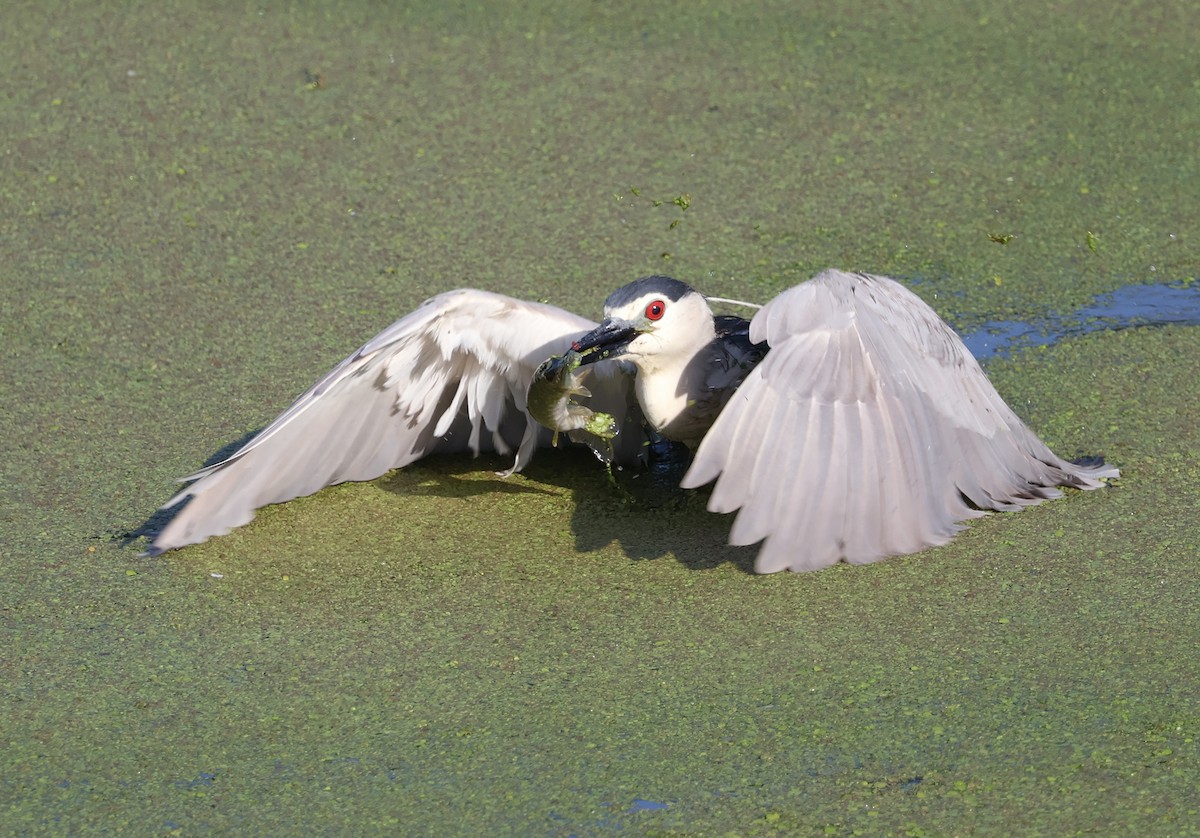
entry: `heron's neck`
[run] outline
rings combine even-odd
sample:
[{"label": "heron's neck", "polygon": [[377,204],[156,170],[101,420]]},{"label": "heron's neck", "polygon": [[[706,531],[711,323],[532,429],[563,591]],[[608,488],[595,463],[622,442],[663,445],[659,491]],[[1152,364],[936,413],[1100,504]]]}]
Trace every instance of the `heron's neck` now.
[{"label": "heron's neck", "polygon": [[710,323],[708,330],[698,330],[692,343],[669,353],[659,353],[639,357],[633,361],[639,370],[636,379],[636,393],[644,415],[653,428],[667,438],[692,445],[698,444],[714,418],[698,414],[696,410],[697,402],[705,397],[711,360],[711,345],[716,335]]}]

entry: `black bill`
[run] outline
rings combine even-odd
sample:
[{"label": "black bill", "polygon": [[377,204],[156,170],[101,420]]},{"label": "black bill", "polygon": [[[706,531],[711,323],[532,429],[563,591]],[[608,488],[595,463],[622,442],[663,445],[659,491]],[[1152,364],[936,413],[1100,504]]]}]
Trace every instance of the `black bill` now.
[{"label": "black bill", "polygon": [[583,356],[580,364],[584,365],[622,355],[629,344],[639,333],[629,322],[621,320],[606,319],[597,328],[581,337],[572,344],[572,349]]}]

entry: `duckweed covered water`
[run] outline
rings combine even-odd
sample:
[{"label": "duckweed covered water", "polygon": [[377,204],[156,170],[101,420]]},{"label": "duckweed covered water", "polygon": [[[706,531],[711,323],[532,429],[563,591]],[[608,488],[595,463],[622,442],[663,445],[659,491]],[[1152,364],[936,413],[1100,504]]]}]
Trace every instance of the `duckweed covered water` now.
[{"label": "duckweed covered water", "polygon": [[830,265],[927,280],[916,289],[956,323],[1026,322],[1078,310],[1128,285],[1197,276],[1197,10],[1188,4],[987,2],[927,4],[541,3],[210,5],[25,4],[6,11],[1,31],[0,198],[0,830],[7,834],[960,834],[1188,834],[1198,821],[1197,527],[1200,330],[1185,325],[1093,331],[988,361],[1002,395],[1061,454],[1102,454],[1124,470],[1115,487],[976,522],[950,546],[868,567],[759,578],[748,572],[752,552],[723,546],[730,521],[704,512],[702,495],[628,505],[587,453],[539,457],[525,475],[498,480],[499,459],[444,459],[272,508],[232,535],[150,561],[124,540],[205,456],[265,424],[338,359],[431,293],[470,284],[595,314],[610,290],[638,275],[670,272],[717,296],[762,300]]}]

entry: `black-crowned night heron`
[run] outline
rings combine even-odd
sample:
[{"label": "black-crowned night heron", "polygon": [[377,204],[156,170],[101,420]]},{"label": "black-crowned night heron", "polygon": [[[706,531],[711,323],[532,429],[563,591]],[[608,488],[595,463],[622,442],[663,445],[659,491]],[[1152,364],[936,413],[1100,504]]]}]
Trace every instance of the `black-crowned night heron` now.
[{"label": "black-crowned night heron", "polygon": [[[763,543],[755,563],[758,572],[813,570],[841,561],[864,563],[945,543],[961,528],[960,522],[992,510],[1016,510],[1061,494],[1056,487],[1096,488],[1119,471],[1111,466],[1073,464],[1052,453],[1004,403],[957,335],[925,303],[893,279],[828,270],[770,300],[750,321],[714,316],[705,297],[677,279],[650,276],[620,288],[608,298],[600,326],[555,307],[470,289],[439,294],[380,333],[315,384],[288,409],[235,454],[185,479],[191,483],[163,507],[191,500],[158,532],[148,551],[153,554],[201,541],[249,522],[257,508],[314,492],[335,482],[370,480],[436,452],[492,450],[516,455],[510,473],[521,470],[557,430],[569,431],[622,464],[637,460],[649,432],[687,444],[696,454],[680,485],[687,489],[717,481],[707,505],[715,513],[740,510],[730,533],[733,545]],[[565,424],[550,430],[533,421],[526,397],[543,360],[572,351],[588,377],[589,408],[609,414],[617,434],[610,444]]]}]

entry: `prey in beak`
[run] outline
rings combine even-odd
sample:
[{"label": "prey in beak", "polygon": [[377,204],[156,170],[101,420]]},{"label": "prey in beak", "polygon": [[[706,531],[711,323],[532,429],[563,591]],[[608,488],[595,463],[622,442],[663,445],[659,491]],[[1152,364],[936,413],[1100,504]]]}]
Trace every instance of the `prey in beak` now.
[{"label": "prey in beak", "polygon": [[617,358],[624,354],[629,345],[640,333],[629,321],[616,318],[606,318],[598,327],[572,343],[572,349],[582,356],[581,364],[585,365],[612,358]]}]

